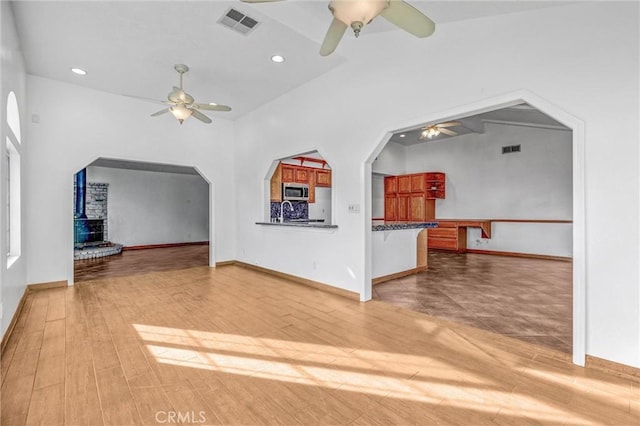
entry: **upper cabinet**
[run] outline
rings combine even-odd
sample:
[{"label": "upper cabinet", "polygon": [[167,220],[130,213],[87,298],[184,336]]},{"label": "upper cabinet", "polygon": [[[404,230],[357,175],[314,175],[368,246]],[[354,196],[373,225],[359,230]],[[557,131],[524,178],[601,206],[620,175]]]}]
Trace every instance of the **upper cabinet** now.
[{"label": "upper cabinet", "polygon": [[332,179],[331,170],[327,170],[317,169],[315,172],[316,182],[316,186],[321,187],[331,187],[331,183]]},{"label": "upper cabinet", "polygon": [[288,165],[280,163],[281,167],[281,181],[284,182],[293,182],[295,181],[296,171],[295,166]]},{"label": "upper cabinet", "polygon": [[294,175],[295,177],[294,182],[298,183],[302,183],[309,184],[310,182],[310,175],[314,173],[307,168],[299,167],[295,167]]},{"label": "upper cabinet", "polygon": [[425,182],[427,198],[434,199],[444,199],[446,195],[445,190],[445,173],[439,172],[429,172],[425,174]]},{"label": "upper cabinet", "polygon": [[[324,160],[308,157],[293,157],[287,161],[300,161],[300,165],[282,162],[285,160],[279,162],[271,178],[270,193],[270,198],[272,202],[282,202],[282,183],[300,183],[309,185],[309,203],[315,203],[316,187],[322,187],[331,188],[332,184],[332,173],[331,169],[323,168],[328,166]],[[316,166],[321,166],[322,168],[306,165],[302,165],[306,163]]]},{"label": "upper cabinet", "polygon": [[407,194],[412,192],[411,185],[411,175],[400,175],[402,176],[397,176],[397,192],[400,194]]},{"label": "upper cabinet", "polygon": [[270,198],[271,202],[282,202],[282,189],[283,175],[284,175],[283,171],[283,167],[282,163],[278,163],[278,164],[271,178],[270,183]]},{"label": "upper cabinet", "polygon": [[398,192],[397,181],[397,176],[386,176],[384,179],[384,186],[385,194],[395,194]]},{"label": "upper cabinet", "polygon": [[435,199],[441,199],[445,198],[445,174],[440,172],[424,172],[411,174],[395,176],[386,176],[384,181],[385,195],[385,213],[384,217],[386,221],[421,221],[435,219]]}]

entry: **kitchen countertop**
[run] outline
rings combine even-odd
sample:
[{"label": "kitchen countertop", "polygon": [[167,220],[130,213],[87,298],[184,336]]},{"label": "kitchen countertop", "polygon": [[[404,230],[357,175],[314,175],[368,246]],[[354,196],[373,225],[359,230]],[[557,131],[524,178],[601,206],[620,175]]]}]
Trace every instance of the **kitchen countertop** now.
[{"label": "kitchen countertop", "polygon": [[413,229],[430,228],[434,228],[438,227],[437,221],[421,222],[395,222],[373,221],[372,226],[372,231],[385,231],[396,230]]},{"label": "kitchen countertop", "polygon": [[339,227],[336,225],[327,224],[314,220],[308,221],[286,221],[282,223],[278,222],[255,222],[256,224],[261,225],[278,226],[287,227],[310,228],[334,229]]}]

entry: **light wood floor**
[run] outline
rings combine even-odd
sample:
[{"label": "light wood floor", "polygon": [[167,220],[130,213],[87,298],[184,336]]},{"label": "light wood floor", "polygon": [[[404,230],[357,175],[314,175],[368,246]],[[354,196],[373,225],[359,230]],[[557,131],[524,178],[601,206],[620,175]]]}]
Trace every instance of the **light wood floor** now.
[{"label": "light wood floor", "polygon": [[429,250],[429,269],[419,273],[379,284],[373,287],[373,298],[379,300],[442,318],[544,346],[570,354],[572,349],[572,263],[566,261],[525,258],[470,253],[464,254]]},{"label": "light wood floor", "polygon": [[573,366],[564,354],[377,301],[360,303],[237,266],[203,267],[81,282],[74,287],[31,292],[2,358],[2,424],[97,425],[170,424],[169,418],[184,424],[286,424],[290,425],[361,424],[449,424],[472,425],[587,424],[638,425],[640,381]]}]

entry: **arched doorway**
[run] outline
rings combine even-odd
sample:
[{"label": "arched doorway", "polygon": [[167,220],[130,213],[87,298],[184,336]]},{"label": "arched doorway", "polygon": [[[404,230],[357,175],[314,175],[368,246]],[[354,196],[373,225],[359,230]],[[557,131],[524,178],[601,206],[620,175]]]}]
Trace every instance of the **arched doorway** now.
[{"label": "arched doorway", "polygon": [[74,215],[73,278],[73,282],[99,278],[189,267],[210,265],[213,257],[210,249],[211,233],[211,184],[195,167],[107,158],[98,158],[76,173],[74,181]]},{"label": "arched doorway", "polygon": [[[552,104],[526,91],[513,93],[464,106],[427,117],[420,123],[400,123],[395,131],[387,133],[365,163],[365,197],[367,209],[367,219],[374,219],[372,203],[373,195],[372,189],[373,185],[371,176],[373,163],[393,135],[408,130],[431,123],[446,122],[503,108],[512,107],[525,103],[553,118],[571,131],[571,194],[572,222],[571,241],[572,277],[571,281],[572,311],[572,355],[574,364],[584,365],[585,357],[585,228],[584,171],[584,123]],[[367,276],[362,296],[363,301],[372,299],[372,264],[371,234],[367,233],[365,265]]]}]

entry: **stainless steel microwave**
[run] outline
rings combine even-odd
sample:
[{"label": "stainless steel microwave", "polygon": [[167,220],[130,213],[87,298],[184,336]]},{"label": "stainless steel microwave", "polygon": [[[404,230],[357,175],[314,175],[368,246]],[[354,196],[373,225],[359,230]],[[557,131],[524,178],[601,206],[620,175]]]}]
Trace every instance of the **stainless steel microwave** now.
[{"label": "stainless steel microwave", "polygon": [[308,201],[309,197],[309,185],[305,184],[297,183],[282,183],[282,196],[283,200],[298,201]]}]

